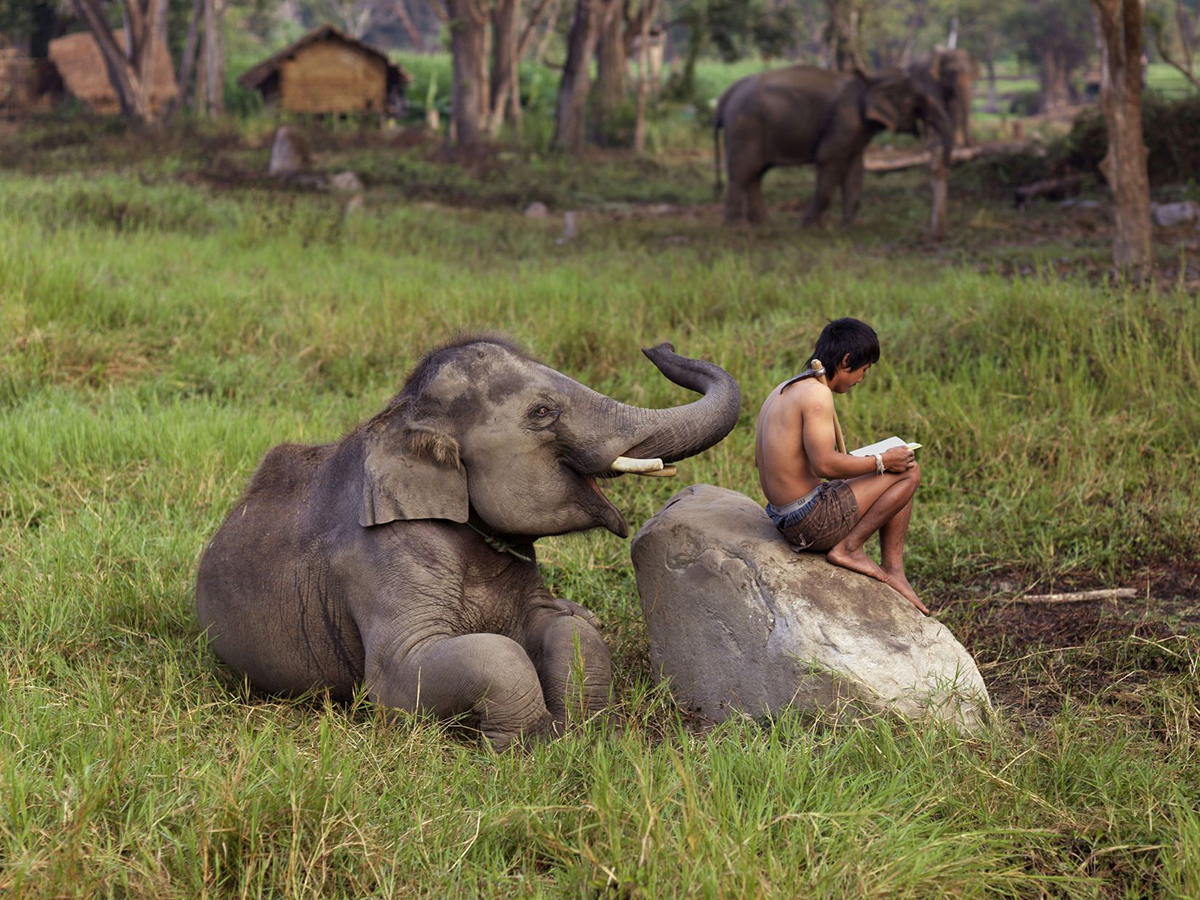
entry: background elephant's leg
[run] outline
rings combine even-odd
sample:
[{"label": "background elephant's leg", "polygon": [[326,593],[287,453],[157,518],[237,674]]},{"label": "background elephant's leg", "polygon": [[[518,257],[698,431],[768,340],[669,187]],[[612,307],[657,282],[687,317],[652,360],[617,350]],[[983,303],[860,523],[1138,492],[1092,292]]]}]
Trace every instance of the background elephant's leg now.
[{"label": "background elephant's leg", "polygon": [[610,653],[601,635],[589,622],[575,615],[565,615],[558,611],[549,609],[539,612],[527,630],[525,643],[539,675],[546,706],[557,722],[565,722],[568,715],[582,717],[605,707],[608,702],[612,675]]},{"label": "background elephant's leg", "polygon": [[504,749],[519,736],[541,734],[551,729],[553,722],[544,702],[538,673],[525,650],[515,641],[501,635],[480,633],[445,638],[399,660],[379,659],[368,677],[371,698],[385,705],[412,711],[419,709],[445,719],[466,716],[469,724],[476,724],[497,749]]},{"label": "background elephant's leg", "polygon": [[834,161],[818,163],[816,187],[813,198],[803,217],[803,225],[810,225],[819,224],[824,213],[830,205],[835,191],[842,182],[845,168]]},{"label": "background elephant's leg", "polygon": [[744,186],[737,181],[731,176],[727,184],[724,211],[724,219],[726,223],[735,223],[742,220],[746,212],[746,192]]},{"label": "background elephant's leg", "polygon": [[766,221],[766,209],[762,191],[762,180],[765,173],[761,173],[747,185],[747,218],[752,223],[759,224]]},{"label": "background elephant's leg", "polygon": [[851,162],[847,169],[842,185],[842,203],[843,207],[842,220],[842,225],[851,225],[859,209],[864,172],[864,156],[860,153]]}]

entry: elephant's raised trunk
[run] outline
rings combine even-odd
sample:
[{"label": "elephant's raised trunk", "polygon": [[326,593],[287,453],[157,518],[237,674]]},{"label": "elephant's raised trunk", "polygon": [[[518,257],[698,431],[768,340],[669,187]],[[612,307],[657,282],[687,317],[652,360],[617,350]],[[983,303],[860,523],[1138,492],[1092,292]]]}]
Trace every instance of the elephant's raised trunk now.
[{"label": "elephant's raised trunk", "polygon": [[[570,463],[584,474],[607,475],[619,474],[612,464],[619,457],[638,459],[660,459],[666,464],[695,455],[716,444],[734,428],[740,414],[740,390],[732,376],[716,364],[678,355],[668,342],[642,352],[674,383],[705,395],[701,399],[681,406],[664,409],[650,409],[626,405],[589,391],[596,408],[592,417],[597,429],[593,436],[575,434],[581,444]],[[638,467],[625,461],[619,468],[629,471]]]},{"label": "elephant's raised trunk", "polygon": [[667,409],[653,410],[627,407],[634,422],[634,443],[621,455],[637,458],[660,458],[667,463],[693,456],[718,443],[736,426],[740,412],[741,395],[737,382],[724,369],[710,362],[679,356],[668,342],[642,351],[668,379],[679,385],[705,395],[700,399],[686,405]]}]

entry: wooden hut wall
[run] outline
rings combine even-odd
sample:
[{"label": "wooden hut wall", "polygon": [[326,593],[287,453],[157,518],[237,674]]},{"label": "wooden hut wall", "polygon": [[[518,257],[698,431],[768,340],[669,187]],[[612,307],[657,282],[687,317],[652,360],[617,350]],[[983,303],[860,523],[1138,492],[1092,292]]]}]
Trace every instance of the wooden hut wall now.
[{"label": "wooden hut wall", "polygon": [[387,74],[385,61],[338,41],[328,40],[315,43],[301,49],[294,57],[281,64],[281,104],[286,110],[302,113],[381,112],[385,106]]}]

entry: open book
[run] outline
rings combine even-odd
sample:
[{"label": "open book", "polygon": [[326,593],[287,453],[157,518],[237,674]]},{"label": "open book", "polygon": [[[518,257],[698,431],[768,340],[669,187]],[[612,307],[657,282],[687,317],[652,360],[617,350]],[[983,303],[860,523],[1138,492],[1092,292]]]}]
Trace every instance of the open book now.
[{"label": "open book", "polygon": [[906,447],[912,451],[922,447],[922,444],[914,442],[907,442],[897,436],[893,436],[872,444],[849,451],[850,456],[868,457],[877,453],[881,454],[893,448]]}]

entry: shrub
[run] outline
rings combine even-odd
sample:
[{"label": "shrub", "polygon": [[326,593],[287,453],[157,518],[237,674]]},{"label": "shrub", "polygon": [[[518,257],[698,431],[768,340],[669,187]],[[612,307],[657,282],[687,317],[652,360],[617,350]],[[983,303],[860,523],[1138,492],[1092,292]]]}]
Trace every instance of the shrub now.
[{"label": "shrub", "polygon": [[[1143,133],[1149,152],[1148,166],[1151,183],[1157,185],[1182,182],[1200,178],[1200,94],[1173,100],[1149,91],[1143,97]],[[1067,138],[1067,162],[1071,168],[1094,172],[1107,151],[1106,127],[1101,110],[1094,106],[1079,114]]]}]

